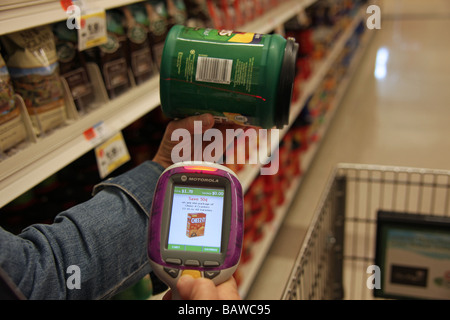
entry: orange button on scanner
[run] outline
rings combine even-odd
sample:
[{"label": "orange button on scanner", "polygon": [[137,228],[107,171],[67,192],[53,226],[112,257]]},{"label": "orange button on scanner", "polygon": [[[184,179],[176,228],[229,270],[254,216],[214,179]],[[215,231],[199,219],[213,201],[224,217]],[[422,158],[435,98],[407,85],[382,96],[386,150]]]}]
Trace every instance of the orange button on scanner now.
[{"label": "orange button on scanner", "polygon": [[183,270],[181,275],[186,275],[184,274],[190,275],[194,278],[200,278],[201,276],[201,272],[197,270],[191,270],[185,269],[187,270]]}]

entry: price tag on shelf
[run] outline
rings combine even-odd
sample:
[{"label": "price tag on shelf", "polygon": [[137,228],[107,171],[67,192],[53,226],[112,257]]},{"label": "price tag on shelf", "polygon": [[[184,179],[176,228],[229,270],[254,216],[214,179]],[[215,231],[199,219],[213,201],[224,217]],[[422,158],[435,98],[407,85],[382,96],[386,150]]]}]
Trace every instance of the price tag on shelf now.
[{"label": "price tag on shelf", "polygon": [[93,146],[95,146],[102,142],[111,135],[111,131],[106,124],[102,121],[85,131],[84,132],[83,134],[86,140]]},{"label": "price tag on shelf", "polygon": [[103,44],[107,42],[107,35],[106,14],[105,10],[101,9],[99,10],[93,11],[80,17],[80,27],[78,30],[78,47],[79,51],[83,51],[83,50]]},{"label": "price tag on shelf", "polygon": [[125,143],[122,133],[119,132],[113,136],[95,149],[95,153],[100,176],[102,179],[108,175],[119,167],[131,159]]},{"label": "price tag on shelf", "polygon": [[66,24],[69,29],[77,29],[78,37],[78,47],[79,51],[94,47],[103,44],[107,42],[107,32],[106,13],[104,9],[100,8],[90,8],[86,0],[60,0],[61,6],[68,16]]}]

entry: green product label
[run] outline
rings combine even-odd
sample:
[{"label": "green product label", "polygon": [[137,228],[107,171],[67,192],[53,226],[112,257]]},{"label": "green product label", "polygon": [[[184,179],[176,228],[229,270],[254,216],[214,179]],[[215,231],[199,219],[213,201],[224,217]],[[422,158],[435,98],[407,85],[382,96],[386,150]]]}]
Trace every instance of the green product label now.
[{"label": "green product label", "polygon": [[[194,28],[186,28],[180,33],[176,56],[176,74],[178,79],[190,82],[200,82],[207,86],[207,83],[222,85],[233,92],[238,92],[250,94],[254,91],[253,84],[259,84],[262,79],[258,79],[258,73],[255,67],[255,62],[261,61],[261,47],[264,43],[264,35],[254,33],[234,32],[226,30],[219,31],[214,29]],[[201,42],[207,41],[211,45],[206,46]],[[232,46],[228,48],[223,45],[228,44]]]},{"label": "green product label", "polygon": [[234,87],[243,86],[247,92],[251,92],[252,79],[253,75],[254,61],[254,57],[250,57],[247,61],[242,61],[238,59],[237,59],[236,63],[235,72],[235,78]]},{"label": "green product label", "polygon": [[272,127],[271,119],[274,113],[278,81],[286,40],[279,36],[205,28],[195,28],[176,26],[171,29],[166,40],[161,69],[161,101],[165,114],[174,117],[183,117],[189,114],[196,114],[207,112],[215,116],[216,121],[233,122],[242,125],[262,125],[266,127]]},{"label": "green product label", "polygon": [[133,42],[137,44],[141,44],[144,43],[147,38],[147,33],[145,29],[140,25],[135,25],[131,27],[130,27],[128,31],[128,38]]},{"label": "green product label", "polygon": [[159,36],[163,35],[166,31],[167,27],[167,24],[165,20],[163,19],[159,19],[157,20],[151,21],[149,26],[150,30],[154,35]]},{"label": "green product label", "polygon": [[100,45],[100,49],[105,53],[106,53],[110,54],[115,52],[120,46],[119,40],[117,36],[116,35],[112,33],[108,33],[107,36],[107,42],[104,44]]},{"label": "green product label", "polygon": [[61,42],[56,45],[56,47],[59,61],[65,63],[67,63],[71,61],[75,58],[77,51],[77,50],[74,45],[70,42]]},{"label": "green product label", "polygon": [[208,28],[184,28],[180,35],[180,39],[199,40],[205,40],[209,42],[230,43],[252,44],[256,45],[259,44],[263,44],[265,35],[257,33],[244,32],[240,32],[228,30],[220,30]]}]

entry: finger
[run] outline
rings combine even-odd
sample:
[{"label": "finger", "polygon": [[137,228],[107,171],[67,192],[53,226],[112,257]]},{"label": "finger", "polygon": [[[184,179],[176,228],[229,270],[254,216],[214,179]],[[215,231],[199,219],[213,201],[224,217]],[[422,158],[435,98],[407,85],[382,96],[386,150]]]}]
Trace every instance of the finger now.
[{"label": "finger", "polygon": [[170,129],[170,131],[177,130],[175,129],[182,128],[187,130],[191,133],[194,133],[195,126],[195,122],[197,121],[201,121],[202,122],[201,129],[202,133],[209,129],[213,127],[214,123],[214,119],[212,115],[210,114],[203,114],[201,115],[191,116],[183,119],[175,120],[169,123]]},{"label": "finger", "polygon": [[191,292],[193,287],[194,279],[192,276],[188,275],[184,275],[182,276],[181,276],[177,283],[177,289],[181,298],[182,299],[186,300],[190,299]]},{"label": "finger", "polygon": [[215,285],[211,280],[203,278],[199,278],[195,279],[189,275],[184,275],[177,281],[177,288],[181,298],[187,300],[214,300],[218,299],[217,289]]},{"label": "finger", "polygon": [[228,280],[221,284],[217,286],[219,299],[222,300],[241,300],[237,287],[237,284],[234,278],[235,277],[230,277]]}]

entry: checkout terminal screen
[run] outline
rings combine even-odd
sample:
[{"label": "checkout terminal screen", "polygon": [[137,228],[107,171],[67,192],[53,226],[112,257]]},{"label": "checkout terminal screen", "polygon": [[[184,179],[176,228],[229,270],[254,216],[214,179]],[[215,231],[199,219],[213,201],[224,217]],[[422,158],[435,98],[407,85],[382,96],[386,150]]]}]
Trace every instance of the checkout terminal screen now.
[{"label": "checkout terminal screen", "polygon": [[203,188],[184,186],[174,186],[167,250],[173,250],[216,253],[221,253],[222,228],[224,205],[224,189],[214,188]]}]

